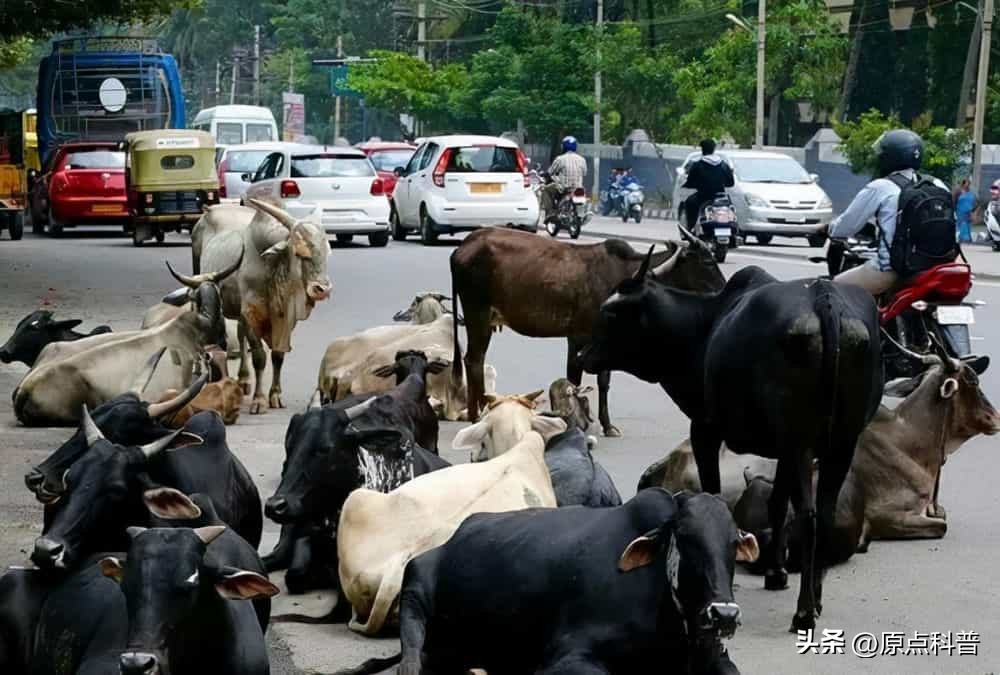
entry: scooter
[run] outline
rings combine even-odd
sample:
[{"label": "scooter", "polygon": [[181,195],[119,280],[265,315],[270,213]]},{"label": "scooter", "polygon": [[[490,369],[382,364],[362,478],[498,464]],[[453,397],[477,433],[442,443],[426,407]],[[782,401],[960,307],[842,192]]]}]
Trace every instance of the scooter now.
[{"label": "scooter", "polygon": [[1000,251],[1000,223],[994,210],[994,205],[1000,206],[997,202],[991,202],[985,210],[985,219],[986,231],[994,251]]},{"label": "scooter", "polygon": [[621,199],[622,204],[621,213],[622,222],[627,222],[630,216],[634,219],[636,223],[640,223],[642,219],[642,208],[644,201],[644,195],[642,187],[637,183],[630,183],[624,187]]},{"label": "scooter", "polygon": [[[561,196],[556,206],[556,215],[545,223],[545,229],[552,237],[556,237],[561,230],[566,230],[572,239],[577,239],[580,235],[582,227],[588,222],[592,216],[588,206],[585,190],[580,187]],[[540,175],[546,185],[552,183],[552,178],[548,172],[542,172]]]},{"label": "scooter", "polygon": [[729,248],[735,248],[735,231],[738,230],[736,213],[728,194],[722,193],[701,206],[694,234],[712,248],[714,258],[717,263],[725,262]]}]

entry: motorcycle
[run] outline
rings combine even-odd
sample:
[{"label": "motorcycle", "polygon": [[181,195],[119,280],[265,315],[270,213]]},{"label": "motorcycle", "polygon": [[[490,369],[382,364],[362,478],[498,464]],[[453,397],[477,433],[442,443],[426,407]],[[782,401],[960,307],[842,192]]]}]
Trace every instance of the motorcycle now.
[{"label": "motorcycle", "polygon": [[[886,380],[916,376],[923,368],[922,359],[944,351],[949,357],[966,361],[980,374],[988,367],[989,357],[972,355],[969,326],[974,323],[975,308],[986,304],[982,301],[966,299],[972,286],[971,269],[963,255],[962,262],[951,262],[936,266],[918,274],[884,294],[877,300],[879,317],[883,333],[882,348]],[[874,225],[868,224],[858,235],[844,240],[831,238],[826,257],[811,257],[809,261],[826,263],[831,277],[874,259],[878,256],[878,235]]]},{"label": "motorcycle", "polygon": [[621,213],[622,222],[627,222],[629,217],[633,217],[636,223],[640,223],[642,218],[642,208],[644,201],[644,194],[641,186],[637,183],[631,183],[623,188],[623,194],[621,198],[622,208],[620,209]]},{"label": "motorcycle", "polygon": [[[564,193],[559,199],[556,205],[556,212],[552,219],[545,221],[545,229],[552,237],[556,237],[561,230],[567,230],[572,239],[577,239],[580,235],[582,227],[589,221],[592,215],[588,207],[585,190],[581,187],[572,191]],[[554,181],[548,172],[541,172],[541,176],[546,186]]]},{"label": "motorcycle", "polygon": [[735,248],[735,230],[738,230],[736,213],[728,194],[722,193],[701,206],[694,234],[712,248],[714,258],[717,263],[725,262],[729,248]]},{"label": "motorcycle", "polygon": [[998,222],[997,216],[994,212],[994,206],[997,202],[991,202],[985,210],[985,223],[987,236],[991,244],[994,251],[1000,251],[1000,222]]}]

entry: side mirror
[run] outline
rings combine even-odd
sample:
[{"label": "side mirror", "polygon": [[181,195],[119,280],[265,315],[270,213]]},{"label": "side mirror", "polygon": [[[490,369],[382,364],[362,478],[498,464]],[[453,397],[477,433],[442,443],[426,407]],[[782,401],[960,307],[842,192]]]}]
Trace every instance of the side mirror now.
[{"label": "side mirror", "polygon": [[252,175],[249,173],[244,173],[240,175],[243,182],[252,182]]},{"label": "side mirror", "polygon": [[393,172],[396,177],[400,177],[404,175],[405,175],[405,168],[401,166],[398,166],[394,168]]},{"label": "side mirror", "polygon": [[818,184],[819,182],[819,175],[815,173],[810,173],[809,176],[812,182]]}]

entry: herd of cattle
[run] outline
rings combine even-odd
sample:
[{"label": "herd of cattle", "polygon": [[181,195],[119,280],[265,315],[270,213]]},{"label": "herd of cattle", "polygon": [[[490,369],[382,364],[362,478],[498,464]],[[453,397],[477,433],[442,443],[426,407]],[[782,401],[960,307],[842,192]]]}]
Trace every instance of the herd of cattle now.
[{"label": "herd of cattle", "polygon": [[[277,586],[267,576],[282,569],[288,593],[333,588],[339,599],[327,619],[369,636],[399,630],[401,653],[344,672],[373,674],[398,663],[400,673],[581,674],[646,672],[648,663],[677,663],[677,673],[738,674],[723,645],[741,623],[732,588],[736,561],[763,574],[766,589],[786,589],[788,568],[803,572],[792,629],[813,628],[821,610],[824,569],[866,550],[871,539],[944,537],[947,520],[938,499],[942,464],[970,437],[1000,432],[1000,416],[981,391],[974,366],[942,353],[924,357],[921,376],[883,384],[875,303],[862,290],[817,279],[781,282],[753,266],[724,279],[709,250],[693,236],[642,256],[621,240],[580,246],[493,227],[472,234],[451,254],[452,295],[421,293],[388,324],[332,341],[322,357],[312,401],[288,423],[280,485],[265,501],[225,436],[251,387],[247,345],[255,374],[249,413],[282,407],[281,368],[295,325],[332,293],[325,236],[314,223],[295,219],[271,203],[250,199],[251,206],[218,206],[209,210],[192,232],[193,275],[168,270],[182,286],[147,311],[138,330],[114,332],[104,325],[85,336],[44,310],[28,314],[0,350],[2,362],[21,361],[31,367],[12,394],[14,413],[24,426],[77,426],[75,433],[24,478],[45,509],[29,566],[0,575],[0,673],[268,674],[265,635]],[[609,474],[594,458],[589,388],[580,386],[583,371],[598,374],[599,423],[605,436],[619,435],[607,408],[612,369],[659,384],[691,421],[690,439],[644,473],[636,496],[624,504]],[[542,392],[496,395],[496,369],[484,363],[491,335],[504,326],[526,336],[568,339],[567,377],[552,382],[544,411]],[[452,465],[438,453],[439,420],[467,420],[451,447],[469,451],[470,462]],[[258,555],[265,515],[282,527],[272,553]],[[271,351],[272,382],[264,396],[265,346]],[[237,378],[229,378],[228,359],[240,359]],[[903,399],[892,409],[880,404],[884,395]],[[463,356],[458,334],[463,324],[468,338]]]}]

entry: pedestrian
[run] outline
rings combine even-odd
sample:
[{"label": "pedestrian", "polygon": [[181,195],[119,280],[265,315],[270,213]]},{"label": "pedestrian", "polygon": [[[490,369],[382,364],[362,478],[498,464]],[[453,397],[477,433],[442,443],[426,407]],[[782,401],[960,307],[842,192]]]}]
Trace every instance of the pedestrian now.
[{"label": "pedestrian", "polygon": [[972,239],[971,234],[971,229],[973,214],[978,205],[978,201],[975,194],[971,189],[969,178],[964,178],[961,182],[955,198],[956,232],[958,241],[962,243],[971,243]]}]

